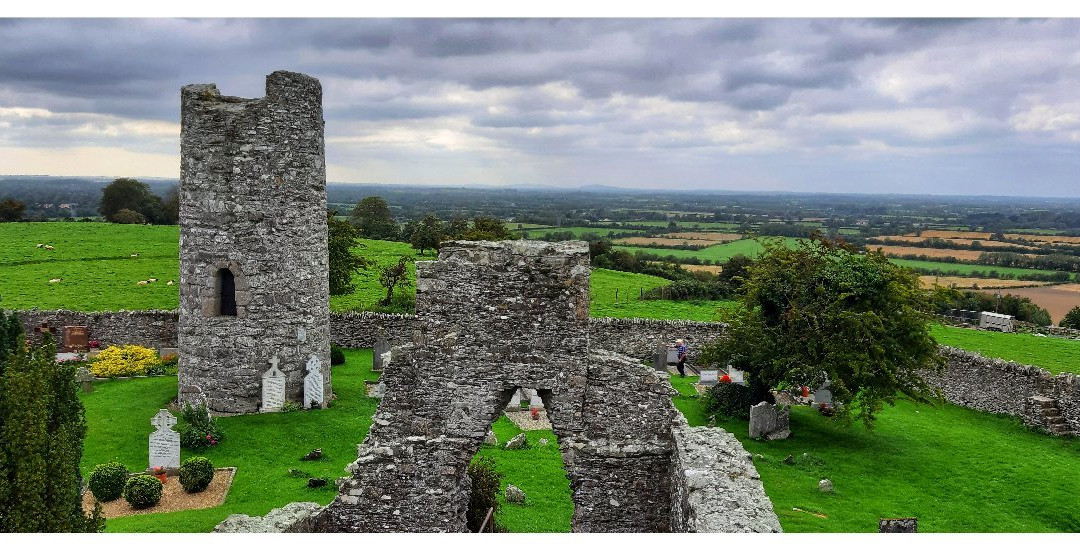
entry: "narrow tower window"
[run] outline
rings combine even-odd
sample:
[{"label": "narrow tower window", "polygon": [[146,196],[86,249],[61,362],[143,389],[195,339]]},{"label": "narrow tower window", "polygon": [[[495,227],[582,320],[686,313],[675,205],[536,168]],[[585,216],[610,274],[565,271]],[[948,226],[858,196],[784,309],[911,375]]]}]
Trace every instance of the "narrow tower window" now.
[{"label": "narrow tower window", "polygon": [[228,316],[237,316],[235,282],[233,273],[228,268],[220,268],[217,274],[219,292],[218,309],[219,315]]}]

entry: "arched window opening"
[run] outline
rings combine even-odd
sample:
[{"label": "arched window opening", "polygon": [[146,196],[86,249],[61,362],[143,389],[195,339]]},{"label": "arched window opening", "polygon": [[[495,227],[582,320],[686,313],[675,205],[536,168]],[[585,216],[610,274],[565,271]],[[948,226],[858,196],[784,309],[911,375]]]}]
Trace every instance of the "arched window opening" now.
[{"label": "arched window opening", "polygon": [[217,271],[218,289],[218,314],[224,316],[237,316],[235,281],[233,273],[228,268],[222,268]]}]

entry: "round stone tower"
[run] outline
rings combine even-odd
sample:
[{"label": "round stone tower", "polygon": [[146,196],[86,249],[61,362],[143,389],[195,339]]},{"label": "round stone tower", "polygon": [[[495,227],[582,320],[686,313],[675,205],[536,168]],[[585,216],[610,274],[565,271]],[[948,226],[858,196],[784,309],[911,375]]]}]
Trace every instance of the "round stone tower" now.
[{"label": "round stone tower", "polygon": [[[265,98],[245,99],[221,95],[214,84],[184,86],[181,91],[179,382],[182,396],[198,387],[213,412],[245,413],[279,409],[281,399],[308,406],[324,406],[330,395],[328,252],[324,142],[321,86],[318,80],[302,74],[280,71],[267,75]],[[279,396],[263,404],[263,375],[275,377],[271,394]],[[309,377],[309,372],[316,372],[322,383]],[[281,374],[284,378],[284,396],[280,394]],[[272,359],[279,369],[270,372]]]}]

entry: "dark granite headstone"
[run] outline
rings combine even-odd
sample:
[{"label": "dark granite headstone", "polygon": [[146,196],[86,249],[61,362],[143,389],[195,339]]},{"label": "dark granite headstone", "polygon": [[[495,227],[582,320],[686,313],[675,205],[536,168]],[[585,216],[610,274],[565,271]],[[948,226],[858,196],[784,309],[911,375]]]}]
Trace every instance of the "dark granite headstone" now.
[{"label": "dark granite headstone", "polygon": [[667,372],[667,351],[666,347],[661,347],[653,354],[653,366],[654,370]]},{"label": "dark granite headstone", "polygon": [[918,533],[918,520],[915,516],[908,518],[883,518],[879,519],[879,533]]},{"label": "dark granite headstone", "polygon": [[63,329],[63,351],[68,352],[84,352],[89,351],[89,346],[88,327],[84,326],[65,326]]}]

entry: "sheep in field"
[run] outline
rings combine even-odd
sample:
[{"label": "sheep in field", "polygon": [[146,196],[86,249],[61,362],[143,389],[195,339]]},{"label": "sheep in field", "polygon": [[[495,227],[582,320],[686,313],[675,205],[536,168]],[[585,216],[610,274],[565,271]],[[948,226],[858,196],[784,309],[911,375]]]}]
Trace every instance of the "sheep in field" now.
[{"label": "sheep in field", "polygon": [[54,284],[62,281],[64,279],[60,278],[54,278],[47,281],[51,284]]},{"label": "sheep in field", "polygon": [[139,281],[136,283],[137,285],[142,286],[148,285],[148,281],[144,280],[143,281]]}]

